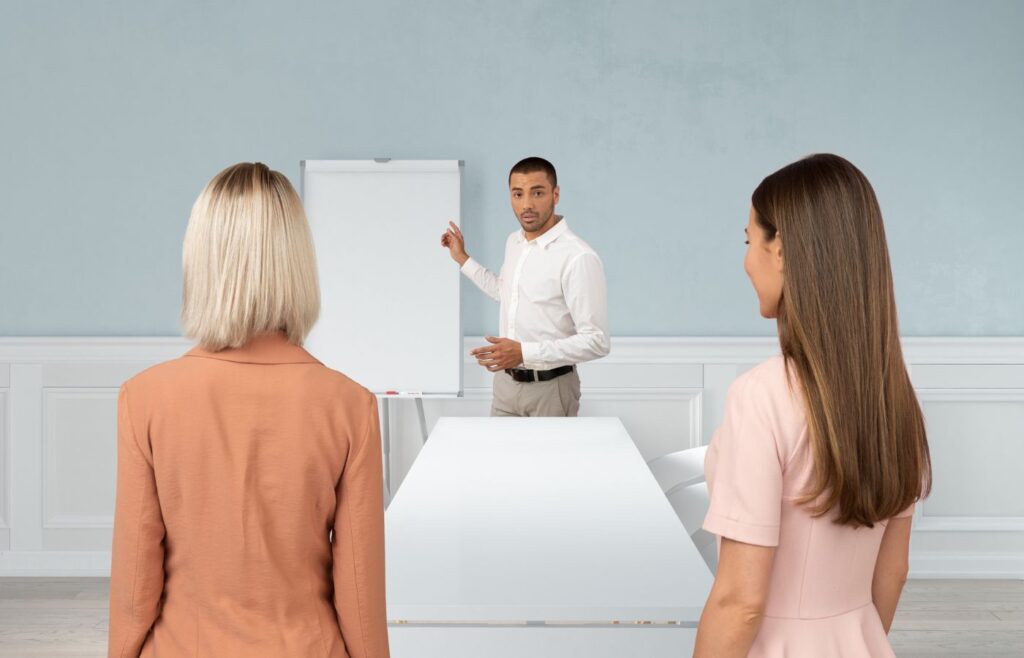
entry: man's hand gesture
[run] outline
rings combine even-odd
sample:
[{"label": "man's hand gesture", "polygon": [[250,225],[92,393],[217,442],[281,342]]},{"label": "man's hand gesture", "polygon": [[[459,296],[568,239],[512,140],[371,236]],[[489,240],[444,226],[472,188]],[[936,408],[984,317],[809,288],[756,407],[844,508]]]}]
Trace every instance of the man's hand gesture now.
[{"label": "man's hand gesture", "polygon": [[464,239],[460,229],[454,222],[450,221],[448,230],[443,233],[441,237],[441,246],[448,248],[451,256],[460,266],[464,265],[469,257],[465,250]]},{"label": "man's hand gesture", "polygon": [[477,358],[479,364],[492,372],[496,372],[520,366],[523,360],[521,343],[507,338],[500,338],[488,336],[486,339],[491,345],[473,349],[470,354]]}]

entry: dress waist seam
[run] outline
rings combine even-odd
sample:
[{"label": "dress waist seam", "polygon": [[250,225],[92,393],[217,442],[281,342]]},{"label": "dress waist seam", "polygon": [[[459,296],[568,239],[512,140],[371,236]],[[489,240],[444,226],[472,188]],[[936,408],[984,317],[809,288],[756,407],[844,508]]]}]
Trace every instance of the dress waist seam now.
[{"label": "dress waist seam", "polygon": [[818,617],[797,617],[764,614],[764,619],[774,619],[800,621],[815,621],[836,618],[856,612],[873,605],[873,602],[869,602],[839,613]]}]

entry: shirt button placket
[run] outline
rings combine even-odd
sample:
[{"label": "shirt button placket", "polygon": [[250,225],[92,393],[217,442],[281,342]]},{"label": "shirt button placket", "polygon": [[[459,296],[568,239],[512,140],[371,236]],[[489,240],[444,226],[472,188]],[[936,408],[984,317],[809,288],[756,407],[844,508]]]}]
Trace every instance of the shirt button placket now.
[{"label": "shirt button placket", "polygon": [[521,277],[522,269],[529,252],[532,247],[532,243],[527,243],[518,261],[513,279],[512,296],[508,321],[509,325],[509,338],[513,340],[517,340],[515,331],[518,302],[519,284]]}]

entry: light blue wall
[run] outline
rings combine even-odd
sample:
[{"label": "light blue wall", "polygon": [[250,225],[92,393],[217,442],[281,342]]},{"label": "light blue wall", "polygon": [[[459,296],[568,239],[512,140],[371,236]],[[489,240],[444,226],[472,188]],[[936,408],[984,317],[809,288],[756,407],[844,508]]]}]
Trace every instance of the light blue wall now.
[{"label": "light blue wall", "polygon": [[[767,335],[775,326],[761,319],[741,266],[748,196],[763,175],[814,150],[842,153],[862,168],[876,186],[887,221],[903,330],[906,335],[1024,335],[1024,218],[1020,196],[1024,174],[1024,2],[596,2],[324,1],[298,5],[282,2],[1,2],[0,13],[0,335],[176,335],[181,241],[192,201],[212,174],[235,161],[259,159],[297,180],[300,158],[458,158],[466,161],[464,226],[472,255],[498,267],[505,235],[516,227],[504,185],[508,167],[521,156],[541,153],[560,168],[563,214],[603,257],[610,283],[612,331],[617,335]],[[498,307],[467,285],[464,322],[469,335],[495,330]]]}]

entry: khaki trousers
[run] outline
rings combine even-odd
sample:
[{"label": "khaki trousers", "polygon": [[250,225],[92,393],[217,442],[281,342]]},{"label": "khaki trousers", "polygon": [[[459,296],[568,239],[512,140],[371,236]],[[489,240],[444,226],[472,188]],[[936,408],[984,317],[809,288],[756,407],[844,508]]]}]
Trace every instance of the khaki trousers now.
[{"label": "khaki trousers", "polygon": [[495,374],[493,386],[493,397],[491,416],[556,417],[574,417],[578,415],[581,392],[578,371],[574,368],[572,372],[548,381],[519,382],[503,371]]}]

